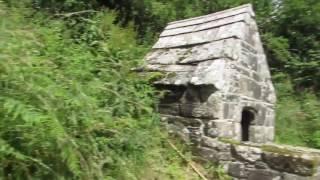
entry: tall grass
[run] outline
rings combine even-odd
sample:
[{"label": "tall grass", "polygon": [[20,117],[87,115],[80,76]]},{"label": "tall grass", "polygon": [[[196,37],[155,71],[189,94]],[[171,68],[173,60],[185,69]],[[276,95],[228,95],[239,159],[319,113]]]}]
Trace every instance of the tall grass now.
[{"label": "tall grass", "polygon": [[319,137],[320,135],[319,131],[320,127],[320,103],[318,98],[313,92],[303,91],[299,93],[295,92],[292,84],[290,79],[287,75],[281,74],[276,74],[274,78],[277,91],[278,101],[276,111],[277,118],[275,123],[276,129],[276,142],[281,143],[302,146],[306,146],[316,148],[320,148],[320,141]]},{"label": "tall grass", "polygon": [[[58,18],[46,15],[27,8],[8,8],[0,3],[0,136],[0,177],[7,179],[135,179],[143,179],[146,169],[152,174],[162,173],[164,177],[183,178],[187,176],[184,172],[182,162],[174,160],[178,157],[163,143],[163,134],[158,126],[158,117],[153,111],[153,90],[144,79],[131,72],[131,68],[138,65],[147,49],[135,43],[135,33],[132,28],[123,29],[113,24],[114,13],[106,11],[93,14],[89,19],[81,17],[72,18],[66,17]],[[171,172],[172,167],[177,170]]]}]

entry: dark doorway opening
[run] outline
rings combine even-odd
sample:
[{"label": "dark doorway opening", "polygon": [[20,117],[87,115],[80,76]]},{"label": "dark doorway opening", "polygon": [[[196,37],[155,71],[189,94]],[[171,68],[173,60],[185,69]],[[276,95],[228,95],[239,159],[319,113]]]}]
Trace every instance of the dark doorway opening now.
[{"label": "dark doorway opening", "polygon": [[250,126],[255,117],[255,114],[253,110],[246,108],[244,110],[243,108],[242,114],[241,127],[242,137],[242,141],[249,141],[250,139]]}]

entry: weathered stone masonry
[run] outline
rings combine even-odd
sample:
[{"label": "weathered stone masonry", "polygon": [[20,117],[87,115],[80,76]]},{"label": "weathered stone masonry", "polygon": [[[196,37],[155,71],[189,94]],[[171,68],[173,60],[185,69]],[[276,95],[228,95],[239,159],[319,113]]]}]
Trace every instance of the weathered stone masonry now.
[{"label": "weathered stone masonry", "polygon": [[[266,58],[263,49],[255,20],[255,15],[250,4],[199,17],[169,23],[149,54],[145,57],[146,63],[143,68],[145,72],[162,74],[160,78],[154,82],[155,87],[165,92],[159,104],[159,111],[169,130],[179,136],[195,148],[195,153],[206,160],[223,164],[231,176],[237,179],[260,179],[257,177],[265,177],[264,179],[302,179],[317,175],[318,169],[315,153],[310,156],[306,153],[296,149],[260,144],[272,142],[274,138],[274,124],[275,114],[274,109],[276,98]],[[229,143],[234,142],[246,142],[244,145]],[[228,143],[221,141],[221,138],[228,139]]]},{"label": "weathered stone masonry", "polygon": [[320,174],[319,157],[320,151],[311,149],[288,146],[283,145],[267,144],[241,143],[226,139],[218,139],[203,137],[202,139],[201,146],[197,147],[195,152],[202,160],[217,163],[224,166],[227,173],[235,180],[314,180],[320,180]]},{"label": "weathered stone masonry", "polygon": [[[250,5],[240,7],[197,18],[170,23],[165,29],[160,38],[146,58],[146,65],[145,70],[163,72],[163,78],[153,83],[157,88],[168,91],[158,106],[161,114],[169,120],[171,126],[178,126],[181,132],[185,134],[184,139],[194,134],[190,131],[199,131],[199,138],[202,135],[210,137],[224,137],[239,140],[249,140],[257,143],[272,142],[274,133],[274,113],[275,95],[268,67],[254,19],[254,14]],[[182,121],[196,122],[197,126],[191,129]],[[182,123],[185,128],[180,128]]]}]

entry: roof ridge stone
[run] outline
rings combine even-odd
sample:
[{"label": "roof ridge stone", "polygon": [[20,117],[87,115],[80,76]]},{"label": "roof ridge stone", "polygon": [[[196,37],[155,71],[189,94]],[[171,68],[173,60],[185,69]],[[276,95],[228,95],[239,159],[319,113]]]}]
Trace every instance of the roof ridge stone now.
[{"label": "roof ridge stone", "polygon": [[232,8],[230,8],[225,10],[219,11],[209,14],[201,16],[194,17],[181,20],[173,21],[174,22],[169,22],[168,25],[171,25],[185,22],[190,21],[196,20],[212,16],[215,16],[221,14],[226,13],[237,10],[245,8],[248,8],[249,11],[248,11],[252,17],[255,17],[255,14],[253,10],[252,5],[253,4],[249,3],[247,4],[246,4]]}]

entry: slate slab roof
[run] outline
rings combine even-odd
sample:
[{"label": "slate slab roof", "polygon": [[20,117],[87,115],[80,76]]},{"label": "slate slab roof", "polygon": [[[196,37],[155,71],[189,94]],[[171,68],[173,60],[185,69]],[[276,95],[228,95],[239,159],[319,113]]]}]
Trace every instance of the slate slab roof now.
[{"label": "slate slab roof", "polygon": [[143,70],[152,72],[157,71],[165,73],[164,78],[154,82],[155,84],[174,85],[183,85],[194,84],[192,85],[210,84],[224,91],[231,91],[232,87],[232,82],[238,81],[235,75],[240,73],[250,79],[254,79],[255,83],[259,83],[263,86],[262,81],[270,81],[270,75],[260,38],[255,19],[255,14],[250,3],[241,6],[214,13],[207,15],[168,23],[158,40],[152,48],[145,58],[146,65]]},{"label": "slate slab roof", "polygon": [[[206,60],[228,57],[234,59],[236,59],[240,57],[239,51],[241,44],[247,43],[252,45],[252,38],[250,38],[250,28],[249,24],[254,19],[255,15],[250,4],[246,4],[238,7],[203,16],[177,21],[169,23],[160,36],[159,40],[153,47],[152,51],[147,55],[146,60],[148,64],[189,64]],[[256,50],[250,46],[249,50],[255,52]]]}]

